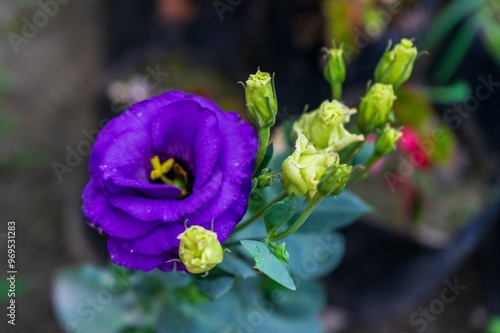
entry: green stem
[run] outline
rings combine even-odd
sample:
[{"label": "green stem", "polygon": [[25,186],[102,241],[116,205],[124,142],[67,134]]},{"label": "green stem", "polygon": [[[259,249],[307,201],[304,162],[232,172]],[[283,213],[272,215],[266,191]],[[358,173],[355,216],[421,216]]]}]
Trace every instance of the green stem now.
[{"label": "green stem", "polygon": [[319,203],[326,197],[318,192],[311,200],[304,210],[288,229],[278,234],[268,238],[269,241],[274,242],[281,240],[291,235],[301,227],[314,210]]},{"label": "green stem", "polygon": [[262,207],[249,218],[246,220],[239,223],[235,228],[233,232],[234,233],[235,233],[245,228],[250,225],[261,217],[266,210],[274,204],[285,199],[288,195],[284,192],[283,192],[273,200],[264,206]]},{"label": "green stem", "polygon": [[343,155],[341,159],[342,161],[342,163],[347,163],[351,160],[361,147],[362,146],[364,142],[363,141],[359,141],[349,147],[345,155]]},{"label": "green stem", "polygon": [[333,99],[340,101],[342,97],[342,84],[333,84],[331,85],[332,89],[332,95]]},{"label": "green stem", "polygon": [[257,153],[255,166],[254,173],[258,170],[264,158],[269,144],[270,132],[270,127],[261,127],[259,128],[258,129],[258,151]]}]

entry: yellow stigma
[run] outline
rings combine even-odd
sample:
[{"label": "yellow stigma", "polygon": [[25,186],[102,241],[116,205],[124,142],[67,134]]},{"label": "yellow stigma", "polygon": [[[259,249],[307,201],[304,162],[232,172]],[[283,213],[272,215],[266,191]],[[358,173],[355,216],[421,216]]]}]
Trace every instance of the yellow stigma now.
[{"label": "yellow stigma", "polygon": [[169,159],[163,163],[161,163],[159,158],[158,156],[154,156],[151,160],[151,162],[153,169],[150,174],[150,178],[153,180],[157,180],[160,179],[165,183],[171,185],[173,184],[172,180],[166,177],[166,175],[172,168],[175,162],[176,161],[172,158]]},{"label": "yellow stigma", "polygon": [[190,184],[188,172],[178,163],[172,158],[169,159],[162,163],[161,162],[159,156],[154,156],[150,161],[153,169],[150,174],[150,178],[154,181],[160,180],[164,183],[168,185],[173,185],[181,190],[181,195],[179,196],[180,200],[190,194]]}]

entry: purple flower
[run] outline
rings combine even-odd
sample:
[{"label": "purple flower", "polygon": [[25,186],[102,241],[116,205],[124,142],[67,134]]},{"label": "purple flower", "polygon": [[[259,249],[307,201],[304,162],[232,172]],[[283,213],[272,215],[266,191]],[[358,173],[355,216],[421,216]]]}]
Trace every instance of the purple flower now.
[{"label": "purple flower", "polygon": [[[108,236],[108,249],[113,262],[128,268],[147,271],[157,268],[167,271],[174,269],[174,263],[169,260],[178,258],[179,234],[185,231],[185,220],[188,226],[200,225],[207,229],[213,228],[221,242],[225,241],[235,226],[246,212],[257,145],[256,135],[253,129],[234,112],[224,112],[212,102],[204,98],[178,91],[172,91],[134,105],[124,113],[107,124],[98,136],[91,154],[89,168],[90,180],[83,192],[83,211],[92,226]],[[183,269],[179,263],[176,268]]]}]

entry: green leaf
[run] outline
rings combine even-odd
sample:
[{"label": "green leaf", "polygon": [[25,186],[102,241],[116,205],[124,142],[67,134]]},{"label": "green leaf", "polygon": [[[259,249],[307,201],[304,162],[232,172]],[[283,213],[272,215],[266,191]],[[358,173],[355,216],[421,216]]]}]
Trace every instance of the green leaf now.
[{"label": "green leaf", "polygon": [[451,84],[444,86],[429,86],[425,87],[425,91],[434,104],[449,104],[458,103],[464,101],[468,96],[472,95],[472,91],[470,85],[465,81],[458,81]]},{"label": "green leaf", "polygon": [[214,300],[218,299],[224,295],[229,292],[234,284],[234,277],[225,275],[226,276],[220,276],[215,278],[211,278],[210,275],[204,278],[200,278],[197,282],[197,284],[201,291]]},{"label": "green leaf", "polygon": [[465,17],[479,8],[486,2],[491,0],[479,0],[475,1],[465,0],[456,0],[446,7],[436,20],[435,19],[430,27],[425,34],[424,38],[421,39],[421,45],[420,49],[424,49],[429,50],[437,45],[450,33],[457,23],[461,21]]},{"label": "green leaf", "polygon": [[223,262],[218,265],[217,267],[224,271],[244,279],[247,279],[255,276],[256,272],[252,270],[246,262],[234,254],[225,252],[224,254],[224,258]]},{"label": "green leaf", "polygon": [[350,164],[354,166],[359,165],[366,165],[372,156],[374,152],[375,148],[375,144],[371,142],[372,143],[364,143],[354,157],[352,163]]},{"label": "green leaf", "polygon": [[151,276],[156,278],[163,283],[166,288],[179,287],[184,287],[191,283],[193,279],[193,275],[183,273],[177,271],[165,272],[158,269],[149,273]]},{"label": "green leaf", "polygon": [[207,299],[204,303],[191,304],[184,302],[179,302],[167,296],[166,302],[161,309],[154,326],[157,333],[166,333],[219,332],[223,332],[229,323],[242,314],[241,303],[238,296],[231,292],[214,301]]},{"label": "green leaf", "polygon": [[335,270],[341,262],[345,253],[345,240],[342,234],[332,232],[320,233],[322,234],[310,233],[295,233],[287,239],[287,247],[290,254],[290,263],[288,267],[290,273],[300,277],[304,280],[316,279],[325,276]]},{"label": "green leaf", "polygon": [[55,313],[60,325],[68,331],[73,331],[77,330],[83,333],[106,332],[115,333],[130,326],[132,317],[135,325],[144,326],[146,320],[136,296],[129,289],[124,293],[122,286],[117,286],[112,274],[107,270],[101,269],[86,265],[81,267],[63,270],[57,276],[54,284],[52,296]]},{"label": "green leaf", "polygon": [[456,71],[459,66],[466,55],[473,42],[478,30],[477,24],[475,18],[469,18],[460,28],[456,35],[451,42],[447,44],[445,53],[442,57],[433,73],[433,77],[436,82],[448,82]]},{"label": "green leaf", "polygon": [[307,233],[308,232],[321,233],[336,229],[345,227],[355,222],[371,211],[371,207],[350,191],[345,190],[338,197],[328,197],[320,203],[308,219],[308,220],[301,228],[299,232]]},{"label": "green leaf", "polygon": [[289,289],[294,290],[296,289],[294,282],[284,264],[274,255],[271,252],[265,243],[251,240],[242,240],[241,244],[255,260],[255,268],[275,281]]},{"label": "green leaf", "polygon": [[276,203],[266,210],[263,217],[266,228],[268,235],[275,235],[284,224],[289,221],[299,208],[304,201],[304,197],[293,194],[292,195],[279,202]]},{"label": "green leaf", "polygon": [[326,303],[326,291],[323,285],[320,281],[310,280],[304,280],[299,277],[296,278],[300,280],[300,286],[297,282],[297,291],[292,291],[284,288],[278,285],[273,281],[268,279],[261,284],[264,291],[264,297],[273,300],[273,294],[275,299],[280,299],[280,302],[274,302],[274,310],[273,314],[277,316],[292,319],[300,319],[304,320],[308,317],[314,317],[323,310]]}]

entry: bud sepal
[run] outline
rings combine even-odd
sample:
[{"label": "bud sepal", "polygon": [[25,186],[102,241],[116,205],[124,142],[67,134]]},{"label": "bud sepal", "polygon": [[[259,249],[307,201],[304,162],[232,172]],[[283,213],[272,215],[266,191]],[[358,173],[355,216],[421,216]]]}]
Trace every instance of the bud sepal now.
[{"label": "bud sepal", "polygon": [[410,39],[404,38],[390,51],[391,43],[389,43],[386,51],[380,60],[375,71],[375,81],[392,85],[396,88],[408,80],[412,72],[414,63],[418,55],[418,51]]}]

